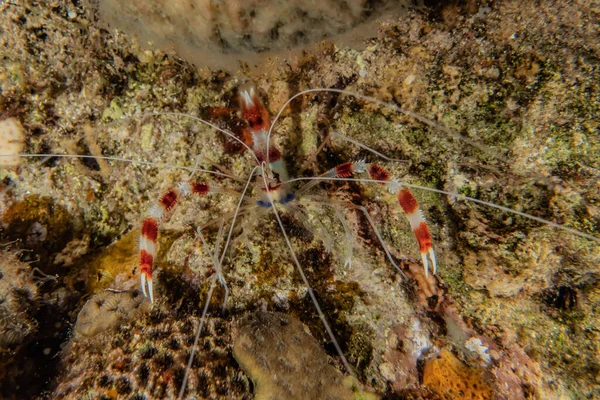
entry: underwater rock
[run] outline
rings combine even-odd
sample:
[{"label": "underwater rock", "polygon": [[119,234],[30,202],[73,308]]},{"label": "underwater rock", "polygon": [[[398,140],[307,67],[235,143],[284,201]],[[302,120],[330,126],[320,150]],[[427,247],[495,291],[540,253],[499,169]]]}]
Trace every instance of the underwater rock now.
[{"label": "underwater rock", "polygon": [[234,330],[234,340],[233,355],[241,366],[250,376],[255,385],[256,399],[354,399],[354,393],[345,385],[343,375],[328,363],[328,357],[315,338],[306,332],[304,325],[299,320],[284,314],[259,311],[245,316],[238,321]]},{"label": "underwater rock", "polygon": [[[310,150],[298,151],[296,136],[303,136],[302,143],[322,143],[334,130],[394,157],[410,160],[410,166],[395,165],[394,170],[406,182],[473,196],[582,229],[597,236],[599,194],[598,87],[598,15],[586,0],[560,3],[506,0],[480,3],[487,18],[459,16],[450,28],[425,12],[416,12],[386,27],[369,42],[367,51],[328,47],[296,66],[271,73],[265,69],[256,81],[275,101],[306,88],[327,87],[347,89],[397,103],[481,142],[494,154],[502,154],[501,162],[432,129],[424,129],[363,102],[329,96],[305,96],[277,126],[278,136],[297,171]],[[140,113],[167,111],[200,114],[208,107],[232,107],[235,88],[248,78],[218,73],[200,78],[176,58],[142,52],[120,33],[112,37],[97,27],[79,2],[6,2],[0,14],[3,60],[0,64],[1,108],[16,114],[26,127],[40,126],[38,134],[28,139],[27,153],[71,153],[64,141],[80,138],[83,123],[95,125],[103,155],[188,165],[200,153],[239,173],[252,166],[236,156],[223,156],[216,136],[181,119],[144,119]],[[496,340],[512,330],[515,358],[497,362],[486,341],[458,332],[456,342],[478,356],[487,354],[510,375],[515,387],[539,387],[537,378],[521,382],[528,354],[542,369],[543,382],[553,390],[540,398],[593,397],[598,391],[598,246],[483,207],[422,192],[417,195],[430,221],[442,278],[457,303],[454,314],[472,319],[477,331]],[[188,177],[167,169],[110,163],[119,172],[106,179],[82,173],[81,162],[54,158],[40,166],[40,160],[23,160],[19,172],[5,175],[17,200],[36,192],[64,206],[92,237],[90,249],[96,251],[139,222],[142,214],[163,190]],[[335,268],[334,282],[359,283],[362,294],[355,303],[347,301],[342,316],[352,327],[368,322],[372,328],[373,361],[368,367],[368,382],[379,370],[379,354],[386,351],[384,340],[389,325],[411,329],[408,319],[415,315],[434,344],[445,340],[443,319],[437,333],[428,317],[439,317],[409,304],[381,256],[381,247],[356,218],[357,241],[378,263],[365,262],[366,256],[357,252],[351,269]],[[257,297],[245,294],[258,288],[266,299],[281,293],[293,313],[314,313],[310,304],[293,300],[299,284],[286,278],[270,278],[277,289],[269,289],[265,272],[239,268],[250,261],[267,266],[271,250],[286,249],[281,237],[267,231],[261,218],[260,234],[249,240],[257,255],[238,250],[226,269],[235,308],[247,307]],[[351,185],[335,194],[368,206],[395,257],[418,258],[411,231],[377,200],[376,191]],[[181,237],[185,223],[196,226],[228,211],[228,199],[209,199],[205,202],[189,201],[166,229]],[[550,317],[541,299],[530,295],[550,285],[577,286],[578,306]],[[325,147],[313,169],[316,175],[339,163],[365,155],[338,141]],[[554,195],[544,186],[544,177],[558,177],[580,196]],[[432,307],[441,297],[425,286],[415,297]],[[524,240],[539,231],[550,241],[539,250]],[[546,249],[561,257],[557,276],[544,265],[556,267],[554,256],[545,262]],[[319,280],[314,292],[332,298],[327,291],[332,281]],[[173,289],[158,275],[157,288],[162,297]],[[175,264],[187,270],[188,258],[176,262],[158,263],[160,269]],[[518,293],[514,296],[494,295],[482,286],[496,282],[495,293]],[[488,325],[498,329],[498,337],[489,334]],[[54,375],[39,374],[42,381],[54,379]],[[479,254],[470,265],[469,250]],[[503,343],[502,355],[513,351]],[[159,253],[170,253],[167,245]]]},{"label": "underwater rock", "polygon": [[422,323],[419,319],[413,317],[408,326],[399,325],[392,328],[387,336],[388,348],[383,357],[384,362],[379,365],[379,369],[382,374],[389,383],[394,393],[402,393],[404,394],[413,393],[421,388],[420,376],[418,366],[419,360],[428,354],[429,349],[433,347],[430,337],[430,333],[427,325]]},{"label": "underwater rock", "polygon": [[[26,139],[24,130],[20,122],[15,118],[10,118],[0,121],[0,154],[7,155],[14,155],[22,153],[24,148]],[[7,167],[17,167],[21,162],[22,158],[17,156],[0,157],[0,166]]]},{"label": "underwater rock", "polygon": [[385,0],[374,2],[364,0],[332,1],[315,2],[303,0],[292,2],[279,0],[229,1],[219,3],[203,0],[197,1],[179,0],[174,3],[162,0],[146,1],[130,0],[124,3],[111,0],[101,0],[99,6],[102,18],[106,22],[130,33],[139,35],[142,42],[151,41],[164,48],[175,47],[180,55],[200,67],[215,67],[234,71],[240,61],[251,62],[258,60],[257,53],[282,51],[314,43],[329,37],[341,34],[355,28],[346,39],[350,39],[350,35],[363,38],[374,33],[376,28],[367,23],[383,15],[389,19],[408,6],[408,0]]},{"label": "underwater rock", "polygon": [[[493,327],[475,327],[472,320],[463,318],[453,297],[438,276],[424,276],[423,270],[408,263],[402,265],[405,272],[414,282],[415,307],[418,313],[428,313],[434,325],[425,326],[426,318],[413,318],[411,325],[394,327],[388,338],[390,346],[384,357],[383,373],[396,392],[405,395],[417,395],[419,386],[417,365],[423,362],[427,369],[422,376],[422,383],[443,398],[457,398],[455,393],[462,392],[466,398],[492,398],[506,400],[549,397],[547,385],[542,374],[540,364],[532,359],[515,341],[513,335],[509,331],[501,332]],[[444,346],[451,346],[459,358],[449,351]]]},{"label": "underwater rock", "polygon": [[91,337],[103,332],[111,330],[116,328],[124,322],[135,319],[141,313],[149,309],[150,304],[147,298],[145,298],[139,290],[125,291],[119,291],[105,290],[95,295],[87,302],[79,313],[75,327],[76,334],[87,337]]}]

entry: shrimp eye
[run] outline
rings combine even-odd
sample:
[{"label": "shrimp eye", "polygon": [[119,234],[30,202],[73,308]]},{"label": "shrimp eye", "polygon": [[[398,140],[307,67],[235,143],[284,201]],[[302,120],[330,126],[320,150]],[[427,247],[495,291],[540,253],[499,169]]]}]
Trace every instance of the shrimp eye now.
[{"label": "shrimp eye", "polygon": [[263,120],[261,116],[257,116],[256,118],[249,119],[248,122],[251,128],[254,128],[263,124]]}]

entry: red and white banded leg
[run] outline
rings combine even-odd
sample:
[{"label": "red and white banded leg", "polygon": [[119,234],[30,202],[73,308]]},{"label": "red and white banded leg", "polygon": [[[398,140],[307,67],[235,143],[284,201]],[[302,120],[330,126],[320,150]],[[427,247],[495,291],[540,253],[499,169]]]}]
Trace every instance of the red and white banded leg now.
[{"label": "red and white banded leg", "polygon": [[141,285],[144,296],[149,298],[153,302],[153,294],[152,275],[154,263],[157,253],[157,249],[159,225],[165,221],[170,211],[172,211],[181,198],[191,195],[203,196],[209,193],[221,193],[226,190],[201,182],[188,183],[190,182],[182,182],[175,188],[171,189],[162,195],[154,205],[150,209],[147,216],[143,221],[141,231],[139,243],[140,259],[140,275]]},{"label": "red and white banded leg", "polygon": [[409,222],[418,242],[426,276],[428,276],[429,264],[428,260],[431,260],[434,275],[437,271],[437,265],[431,237],[427,223],[416,199],[410,191],[406,188],[402,189],[402,185],[397,181],[391,178],[391,174],[384,168],[376,164],[367,164],[367,170],[370,178],[381,182],[378,183],[386,186],[391,193],[396,194],[400,206],[404,212]]},{"label": "red and white banded leg", "polygon": [[416,199],[408,189],[402,188],[402,184],[391,178],[391,174],[384,168],[376,164],[365,164],[364,161],[358,161],[341,164],[323,174],[323,176],[341,178],[349,177],[367,171],[370,178],[387,187],[390,192],[396,195],[400,206],[404,212],[409,222],[418,242],[426,276],[428,276],[429,266],[429,261],[431,261],[434,275],[437,271],[437,265],[434,251],[432,245],[432,241],[428,225],[420,208]]}]

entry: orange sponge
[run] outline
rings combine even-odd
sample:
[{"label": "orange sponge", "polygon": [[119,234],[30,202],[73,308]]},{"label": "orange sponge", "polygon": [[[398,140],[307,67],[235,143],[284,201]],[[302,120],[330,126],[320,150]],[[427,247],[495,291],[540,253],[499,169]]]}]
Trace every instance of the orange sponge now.
[{"label": "orange sponge", "polygon": [[448,399],[480,400],[493,398],[493,391],[491,386],[486,381],[481,370],[470,367],[465,364],[457,358],[448,350],[442,350],[438,357],[427,360],[425,364],[423,378],[423,384],[432,390]]}]

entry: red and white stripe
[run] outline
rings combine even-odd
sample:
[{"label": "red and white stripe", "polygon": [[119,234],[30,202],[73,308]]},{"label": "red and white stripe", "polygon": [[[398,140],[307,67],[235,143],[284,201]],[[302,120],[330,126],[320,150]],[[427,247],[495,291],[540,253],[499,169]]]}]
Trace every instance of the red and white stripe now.
[{"label": "red and white stripe", "polygon": [[425,275],[428,276],[428,256],[432,263],[433,273],[436,274],[437,270],[437,265],[434,251],[433,250],[431,237],[427,223],[419,206],[417,201],[408,189],[401,189],[397,194],[399,203],[405,214],[410,224],[418,243],[425,270]]},{"label": "red and white stripe", "polygon": [[267,145],[268,133],[270,126],[270,117],[269,113],[258,96],[253,85],[249,85],[240,89],[239,96],[243,119],[247,122],[248,130],[251,134],[253,139],[253,149],[257,157],[262,161],[266,152]]},{"label": "red and white stripe", "polygon": [[352,176],[355,174],[364,172],[366,167],[364,160],[353,162],[348,162],[340,164],[324,173],[322,176],[336,178],[347,178]]},{"label": "red and white stripe", "polygon": [[[253,84],[249,84],[240,88],[239,93],[239,98],[242,114],[247,123],[247,130],[252,136],[252,149],[260,165],[261,163],[268,160],[269,167],[278,183],[285,182],[289,179],[288,171],[278,148],[271,144],[268,139],[269,131],[271,125],[269,112],[268,111],[259,97]],[[263,189],[269,191],[276,201],[289,198],[289,191],[287,185],[283,184],[279,184]],[[270,202],[267,197],[263,197],[262,202],[266,204]]]},{"label": "red and white stripe", "polygon": [[428,275],[429,265],[429,260],[431,260],[434,275],[437,271],[437,265],[431,237],[427,223],[416,199],[408,189],[402,189],[400,183],[392,179],[390,173],[384,168],[375,164],[368,164],[367,169],[371,179],[379,181],[379,183],[386,186],[390,192],[397,194],[398,201],[408,220],[418,242],[426,276]]},{"label": "red and white stripe", "polygon": [[415,198],[408,189],[402,189],[401,183],[392,179],[391,174],[384,168],[376,164],[367,164],[363,161],[349,162],[341,164],[327,171],[323,176],[335,178],[345,178],[367,171],[370,178],[387,187],[390,192],[397,195],[398,201],[408,220],[418,242],[426,276],[428,275],[429,265],[429,261],[431,261],[434,275],[437,271],[437,265],[434,250],[433,252],[432,241],[428,226]]},{"label": "red and white stripe", "polygon": [[152,275],[154,263],[157,254],[159,225],[165,220],[169,212],[172,211],[182,197],[186,197],[192,194],[200,196],[210,193],[216,193],[224,191],[220,188],[200,182],[191,183],[183,182],[176,188],[171,189],[162,195],[159,199],[150,209],[147,217],[143,220],[141,230],[139,243],[140,265],[140,277],[143,294],[153,302],[153,296]]},{"label": "red and white stripe", "polygon": [[270,118],[268,110],[267,111],[257,94],[254,85],[250,84],[245,87],[240,88],[239,93],[241,110],[243,118],[246,120],[251,131],[258,132],[262,131],[267,132],[270,127]]},{"label": "red and white stripe", "polygon": [[[260,163],[265,160],[268,136],[270,125],[270,116],[268,111],[258,96],[254,86],[250,84],[240,89],[239,96],[243,119],[247,122],[248,131],[252,136],[252,148]],[[268,159],[270,164],[275,163],[281,159],[281,153],[275,146],[270,145],[268,151]]]}]

